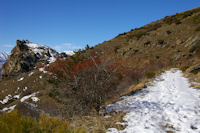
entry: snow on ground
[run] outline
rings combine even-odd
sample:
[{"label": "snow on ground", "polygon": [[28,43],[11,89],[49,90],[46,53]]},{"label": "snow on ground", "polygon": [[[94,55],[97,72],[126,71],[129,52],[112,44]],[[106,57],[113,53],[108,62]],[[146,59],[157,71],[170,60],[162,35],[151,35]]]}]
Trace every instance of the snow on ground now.
[{"label": "snow on ground", "polygon": [[12,98],[19,99],[20,98],[20,94],[18,95],[13,96],[13,98],[9,93],[8,96],[7,96],[2,100],[0,100],[0,103],[3,104],[7,104],[9,100],[14,99]]},{"label": "snow on ground", "polygon": [[[20,99],[21,102],[23,102],[28,99],[32,97],[35,97],[35,98],[31,100],[36,100],[36,98],[35,95],[39,92],[34,92],[36,93],[33,93],[29,95],[25,96]],[[37,100],[38,100],[38,99],[37,98]]]},{"label": "snow on ground", "polygon": [[12,111],[13,111],[16,106],[17,105],[13,105],[13,106],[3,108],[1,111],[3,112],[7,111],[8,113]]},{"label": "snow on ground", "polygon": [[25,91],[29,88],[26,87],[22,90]]},{"label": "snow on ground", "polygon": [[71,56],[75,54],[73,51],[63,51],[63,53],[65,53],[67,55]]},{"label": "snow on ground", "polygon": [[31,97],[32,101],[37,102],[41,99],[38,98],[36,97]]},{"label": "snow on ground", "polygon": [[137,92],[131,96],[126,96],[123,100],[111,105],[107,106],[107,110],[110,111],[114,110],[117,111],[123,111],[128,112],[124,118],[126,122],[127,127],[123,130],[118,130],[114,128],[108,129],[107,133],[164,133],[168,132],[179,133],[200,133],[200,90],[195,89],[190,87],[189,81],[185,78],[180,70],[175,70],[174,68],[174,72],[170,71],[167,71],[164,73],[153,82],[154,86],[151,86]]},{"label": "snow on ground", "polygon": [[31,76],[35,73],[33,72],[31,72],[28,76],[30,77]]},{"label": "snow on ground", "polygon": [[6,104],[12,97],[9,93],[8,96],[7,96],[2,100],[0,100],[1,105],[2,104]]},{"label": "snow on ground", "polygon": [[45,71],[45,68],[39,68],[39,72],[40,71],[44,73],[47,73],[47,71]]},{"label": "snow on ground", "polygon": [[23,77],[19,79],[16,81],[21,81],[25,78]]},{"label": "snow on ground", "polygon": [[20,98],[20,94],[18,95],[13,96],[13,98],[18,99]]},{"label": "snow on ground", "polygon": [[[52,62],[56,61],[56,57],[58,56],[58,53],[54,50],[47,46],[43,45],[36,44],[29,42],[25,44],[29,47],[30,51],[31,50],[37,55],[40,57],[44,55],[47,61],[48,59],[49,63],[54,63]],[[48,53],[48,57],[47,55]]]},{"label": "snow on ground", "polygon": [[8,58],[9,54],[5,52],[0,52],[0,62],[6,62]]}]

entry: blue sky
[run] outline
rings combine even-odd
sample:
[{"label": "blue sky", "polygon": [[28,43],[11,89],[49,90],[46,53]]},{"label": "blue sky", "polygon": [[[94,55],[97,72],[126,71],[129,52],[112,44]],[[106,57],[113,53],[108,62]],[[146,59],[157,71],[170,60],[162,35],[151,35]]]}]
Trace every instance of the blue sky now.
[{"label": "blue sky", "polygon": [[200,0],[130,0],[0,0],[0,51],[10,52],[15,45],[17,39],[25,39],[37,43],[47,45],[59,51],[72,50],[84,47],[87,44],[93,46],[107,40],[111,39],[119,34],[144,25],[170,15],[200,6]]}]

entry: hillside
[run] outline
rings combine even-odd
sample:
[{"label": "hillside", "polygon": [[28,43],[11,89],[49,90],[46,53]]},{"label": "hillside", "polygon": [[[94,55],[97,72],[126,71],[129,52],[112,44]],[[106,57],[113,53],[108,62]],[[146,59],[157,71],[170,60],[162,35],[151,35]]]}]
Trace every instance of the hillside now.
[{"label": "hillside", "polygon": [[[163,65],[167,66],[172,65],[181,65],[185,63],[191,64],[194,60],[198,60],[199,48],[200,39],[199,41],[200,29],[200,7],[195,9],[191,10],[171,16],[168,16],[160,20],[144,26],[140,28],[134,29],[126,33],[121,34],[111,40],[105,42],[95,47],[97,49],[105,51],[107,55],[113,58],[124,61],[125,64],[131,67],[144,67],[144,64],[152,66],[151,64],[156,64],[158,67]],[[133,65],[137,63],[137,66]],[[128,62],[128,64],[125,63]]]},{"label": "hillside", "polygon": [[[70,52],[71,56],[68,56],[69,52],[58,53],[50,47],[33,43],[26,40],[17,40],[17,45],[12,51],[7,62],[3,65],[2,72],[2,79],[0,83],[1,92],[0,97],[0,109],[2,113],[11,111],[16,108],[21,114],[37,118],[42,114],[48,114],[55,117],[70,120],[74,125],[83,126],[90,131],[94,131],[104,132],[109,128],[113,127],[114,120],[105,124],[104,114],[98,115],[103,110],[104,106],[117,100],[123,95],[130,94],[147,86],[148,81],[152,79],[163,71],[174,67],[182,70],[193,81],[200,82],[200,74],[199,76],[200,66],[200,8],[196,8],[191,10],[167,17],[144,26],[119,35],[112,39],[104,42],[91,48],[88,46],[84,49],[77,51],[74,53]],[[121,116],[121,115],[113,113],[113,115]],[[100,127],[95,126],[100,123]]]}]

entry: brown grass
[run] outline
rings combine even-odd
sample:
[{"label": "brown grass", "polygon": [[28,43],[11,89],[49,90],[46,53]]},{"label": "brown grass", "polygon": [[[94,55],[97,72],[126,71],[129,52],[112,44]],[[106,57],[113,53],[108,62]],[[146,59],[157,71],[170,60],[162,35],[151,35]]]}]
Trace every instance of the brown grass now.
[{"label": "brown grass", "polygon": [[[123,112],[113,112],[102,115],[97,114],[97,113],[94,112],[89,115],[81,117],[75,117],[71,125],[75,127],[80,126],[84,127],[88,132],[95,133],[104,133],[106,132],[108,128],[118,128],[116,129],[121,130],[125,128],[126,127],[115,123],[118,122],[124,122],[123,119],[123,118],[125,115],[125,113]],[[105,116],[109,116],[107,115],[112,116],[109,118],[105,118]]]}]

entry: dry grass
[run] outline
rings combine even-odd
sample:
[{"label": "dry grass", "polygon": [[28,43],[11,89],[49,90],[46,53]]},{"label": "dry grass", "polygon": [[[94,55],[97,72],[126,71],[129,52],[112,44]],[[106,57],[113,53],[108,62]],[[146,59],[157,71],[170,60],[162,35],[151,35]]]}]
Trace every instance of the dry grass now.
[{"label": "dry grass", "polygon": [[144,88],[146,88],[146,86],[144,82],[140,83],[139,84],[130,86],[129,90],[130,92],[134,92],[140,90]]},{"label": "dry grass", "polygon": [[[71,125],[75,127],[80,126],[84,127],[89,133],[104,133],[106,132],[108,128],[118,128],[116,129],[121,130],[125,128],[126,127],[118,124],[116,124],[116,122],[120,122],[124,123],[123,118],[125,114],[124,112],[113,112],[106,114],[102,115],[102,116],[97,113],[92,112],[94,113],[89,114],[91,115],[81,117],[77,117],[73,120]],[[107,118],[104,116],[112,116],[108,118]]]}]

